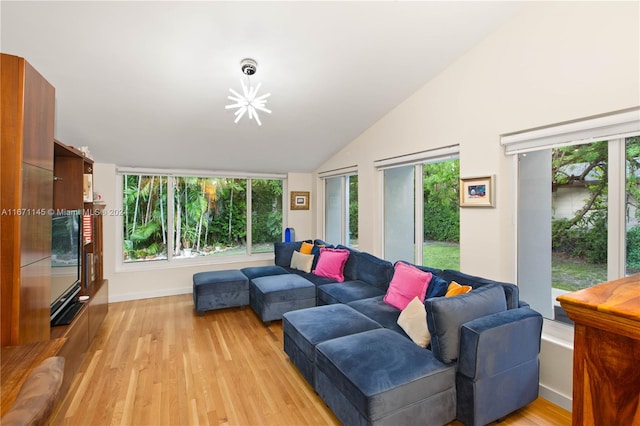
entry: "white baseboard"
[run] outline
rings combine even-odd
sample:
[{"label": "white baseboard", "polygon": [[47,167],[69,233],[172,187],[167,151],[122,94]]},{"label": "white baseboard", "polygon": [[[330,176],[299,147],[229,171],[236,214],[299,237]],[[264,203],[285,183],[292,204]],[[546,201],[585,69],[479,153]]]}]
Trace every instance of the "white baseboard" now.
[{"label": "white baseboard", "polygon": [[572,398],[562,394],[552,389],[540,384],[539,389],[539,396],[564,409],[570,412],[572,411]]},{"label": "white baseboard", "polygon": [[109,298],[109,303],[121,302],[126,301],[170,296],[185,294],[189,294],[193,292],[193,288],[191,286],[189,287],[179,288],[148,292],[132,293],[120,294]]}]

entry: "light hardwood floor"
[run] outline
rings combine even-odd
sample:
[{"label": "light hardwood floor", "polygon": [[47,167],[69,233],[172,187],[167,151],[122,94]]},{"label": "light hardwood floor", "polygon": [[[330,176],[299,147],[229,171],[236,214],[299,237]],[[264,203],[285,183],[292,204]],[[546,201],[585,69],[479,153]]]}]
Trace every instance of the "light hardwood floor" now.
[{"label": "light hardwood floor", "polygon": [[[340,425],[337,419],[301,376],[283,351],[282,322],[276,321],[266,328],[250,308],[233,308],[209,312],[202,316],[195,315],[191,294],[167,297],[109,304],[108,314],[65,398],[59,405],[51,421],[52,425]],[[503,420],[500,425],[571,425],[570,413],[540,398],[533,403]]]}]

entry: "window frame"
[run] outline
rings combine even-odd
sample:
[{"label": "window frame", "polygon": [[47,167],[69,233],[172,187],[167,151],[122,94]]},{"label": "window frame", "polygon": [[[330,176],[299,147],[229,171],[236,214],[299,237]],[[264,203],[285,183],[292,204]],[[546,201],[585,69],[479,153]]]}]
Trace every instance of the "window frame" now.
[{"label": "window frame", "polygon": [[[358,176],[357,170],[357,166],[351,166],[342,169],[319,173],[319,177],[321,182],[323,205],[322,206],[322,234],[324,240],[332,244],[339,244],[351,247],[351,239],[347,234],[349,227],[349,184],[351,176]],[[327,235],[327,195],[326,186],[329,179],[340,179],[339,185],[340,187],[340,213],[340,241],[329,241]]]},{"label": "window frame", "polygon": [[283,208],[282,217],[282,236],[287,225],[287,213],[285,196],[288,192],[287,174],[270,174],[239,172],[228,172],[193,170],[136,168],[128,167],[116,167],[116,208],[122,210],[124,203],[123,195],[124,183],[124,175],[163,176],[167,178],[167,188],[173,188],[174,178],[181,177],[247,179],[246,195],[247,199],[246,223],[247,237],[247,252],[238,255],[216,256],[198,256],[190,258],[178,258],[173,255],[174,209],[174,199],[172,190],[167,191],[167,230],[169,234],[167,238],[167,258],[149,261],[131,262],[124,262],[124,243],[123,216],[116,216],[116,242],[115,246],[116,256],[115,272],[140,271],[155,269],[169,269],[202,265],[228,264],[255,261],[269,260],[273,258],[273,253],[251,253],[251,221],[252,217],[251,182],[256,179],[270,179],[282,181],[282,204]]}]

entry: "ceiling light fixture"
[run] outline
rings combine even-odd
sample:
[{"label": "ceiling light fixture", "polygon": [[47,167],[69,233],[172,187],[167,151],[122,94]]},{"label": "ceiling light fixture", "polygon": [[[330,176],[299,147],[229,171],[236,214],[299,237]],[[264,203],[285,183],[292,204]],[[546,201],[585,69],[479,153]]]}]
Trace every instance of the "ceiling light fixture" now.
[{"label": "ceiling light fixture", "polygon": [[256,97],[258,91],[262,83],[258,83],[256,87],[251,86],[250,77],[257,72],[257,62],[249,58],[241,60],[241,70],[247,77],[247,84],[245,84],[241,78],[240,82],[242,87],[242,95],[232,89],[229,89],[234,96],[228,96],[228,99],[236,102],[234,104],[226,105],[224,109],[229,109],[238,108],[234,114],[236,117],[234,123],[236,123],[247,113],[250,120],[254,118],[259,126],[261,126],[261,122],[258,115],[258,110],[271,114],[271,110],[265,108],[266,102],[266,98],[270,96],[270,93]]}]

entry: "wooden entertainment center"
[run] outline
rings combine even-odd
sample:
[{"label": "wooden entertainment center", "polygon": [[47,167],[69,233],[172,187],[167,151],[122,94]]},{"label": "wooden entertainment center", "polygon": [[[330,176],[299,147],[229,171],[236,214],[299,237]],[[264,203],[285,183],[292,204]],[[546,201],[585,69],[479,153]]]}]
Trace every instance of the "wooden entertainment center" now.
[{"label": "wooden entertainment center", "polygon": [[[104,205],[93,202],[91,197],[85,197],[84,184],[86,179],[93,180],[93,161],[80,151],[54,139],[55,89],[23,58],[1,53],[2,130],[0,230],[2,234],[1,243],[1,324],[2,368],[1,373],[2,405],[1,416],[8,410],[28,372],[44,357],[56,355],[65,356],[65,371],[61,394],[65,394],[108,311],[108,282],[103,276],[102,233],[102,216]],[[50,323],[51,286],[51,220],[53,212],[80,210],[83,216],[81,255],[81,294],[89,297],[70,324],[52,327]]]}]

